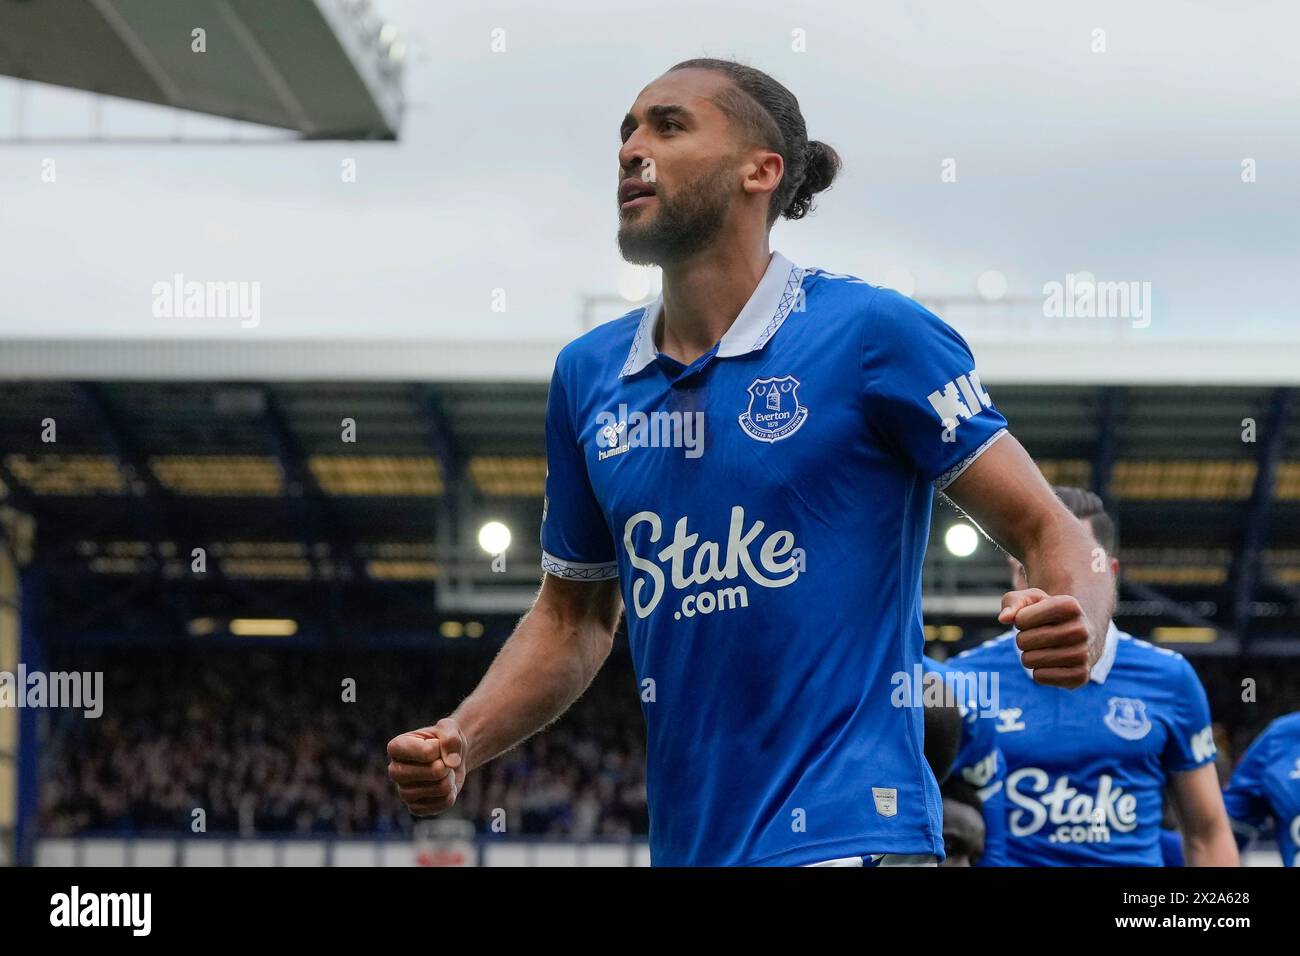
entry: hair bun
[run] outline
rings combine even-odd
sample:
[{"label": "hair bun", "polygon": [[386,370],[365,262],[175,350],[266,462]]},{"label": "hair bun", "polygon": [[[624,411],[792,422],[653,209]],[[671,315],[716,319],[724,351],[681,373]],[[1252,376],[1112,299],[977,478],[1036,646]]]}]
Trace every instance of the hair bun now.
[{"label": "hair bun", "polygon": [[811,210],[813,196],[829,188],[842,166],[841,159],[834,149],[821,141],[808,141],[803,150],[804,167],[801,181],[791,201],[782,214],[786,219],[801,219]]}]

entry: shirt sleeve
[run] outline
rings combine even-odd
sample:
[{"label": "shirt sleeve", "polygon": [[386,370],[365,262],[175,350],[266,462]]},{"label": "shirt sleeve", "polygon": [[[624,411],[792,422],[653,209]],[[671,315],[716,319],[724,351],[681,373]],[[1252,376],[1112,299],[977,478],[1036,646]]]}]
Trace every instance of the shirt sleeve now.
[{"label": "shirt sleeve", "polygon": [[1173,723],[1164,751],[1163,760],[1166,771],[1173,773],[1188,771],[1213,761],[1217,752],[1212,730],[1207,696],[1195,671],[1186,659],[1179,657],[1176,675],[1176,691],[1173,696]]},{"label": "shirt sleeve", "polygon": [[1240,845],[1264,828],[1272,813],[1264,786],[1264,775],[1268,765],[1268,730],[1254,740],[1240,761],[1224,793],[1225,807]]},{"label": "shirt sleeve", "polygon": [[549,389],[545,427],[547,463],[541,534],[543,571],[565,579],[600,581],[618,577],[613,540],[590,483],[583,450],[573,426],[571,410],[558,363]]},{"label": "shirt sleeve", "polygon": [[873,297],[863,329],[862,358],[865,395],[871,425],[881,438],[940,491],[956,479],[991,445],[1006,434],[1006,422],[982,384],[968,345],[954,329],[916,302],[891,290],[882,289]]}]

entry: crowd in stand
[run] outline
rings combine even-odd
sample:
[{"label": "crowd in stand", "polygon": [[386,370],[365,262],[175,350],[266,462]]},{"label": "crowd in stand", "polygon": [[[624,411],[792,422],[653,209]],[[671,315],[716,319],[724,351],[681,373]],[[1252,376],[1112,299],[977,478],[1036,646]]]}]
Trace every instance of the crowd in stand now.
[{"label": "crowd in stand", "polygon": [[[203,829],[210,833],[358,835],[410,830],[412,823],[387,776],[386,742],[395,733],[425,725],[452,709],[472,688],[490,660],[478,647],[434,654],[388,651],[353,654],[239,648],[219,650],[80,651],[65,654],[60,669],[104,671],[104,716],[90,721],[72,710],[45,713],[40,796],[42,831],[49,836],[92,832],[137,833]],[[628,655],[617,650],[587,694],[554,726],[470,776],[454,813],[487,831],[496,815],[511,833],[561,835],[579,839],[646,834],[647,828],[642,717]],[[1207,659],[1196,663],[1210,696],[1224,779],[1257,731],[1300,698],[1300,668],[1234,660]]]},{"label": "crowd in stand", "polygon": [[[170,652],[77,654],[63,665],[68,669],[104,671],[104,716],[90,721],[71,711],[51,712],[42,753],[40,800],[43,833],[191,831],[197,819],[207,832],[371,834],[410,829],[412,822],[387,776],[386,742],[398,732],[427,724],[456,705],[487,666],[482,654],[421,655],[386,653],[341,658],[335,655],[245,650],[203,654]],[[456,812],[486,830],[496,810],[503,809],[509,832],[583,838],[645,834],[648,826],[644,781],[643,725],[626,657],[613,660],[585,697],[556,725],[469,777]]]}]

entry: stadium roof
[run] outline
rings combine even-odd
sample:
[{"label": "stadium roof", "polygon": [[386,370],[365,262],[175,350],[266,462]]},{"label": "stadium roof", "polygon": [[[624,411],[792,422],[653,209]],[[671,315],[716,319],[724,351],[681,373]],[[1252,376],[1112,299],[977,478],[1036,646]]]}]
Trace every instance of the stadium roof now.
[{"label": "stadium roof", "polygon": [[[250,0],[60,0],[56,2],[0,2],[0,73],[35,81],[292,130],[312,139],[396,139],[401,117],[400,41],[366,12],[369,4],[348,0],[278,0],[271,4]],[[205,31],[203,51],[192,49],[192,30]]]},{"label": "stadium roof", "polygon": [[[510,339],[346,339],[274,338],[251,329],[245,334],[206,339],[14,338],[0,342],[0,380],[313,381],[548,382],[556,355],[566,341]],[[1050,336],[984,338],[970,328],[965,329],[979,357],[982,380],[997,384],[1161,385],[1300,385],[1300,363],[1295,342],[1181,341],[1133,335],[1122,339],[1095,338],[1066,341]]]},{"label": "stadium roof", "polygon": [[[432,629],[445,614],[517,614],[535,590],[540,556],[536,539],[544,475],[545,382],[102,381],[45,379],[0,382],[0,502],[36,516],[39,560],[52,569],[68,614],[97,593],[112,607],[113,582],[161,580],[169,584],[146,594],[188,594],[186,619],[265,602],[266,586],[302,620],[316,619],[336,602],[357,603],[393,630]],[[1294,427],[1299,389],[1269,386],[1001,385],[994,397],[1051,482],[1094,488],[1112,503],[1122,530],[1125,613],[1215,639],[1219,651],[1238,647],[1237,637],[1292,635],[1300,621],[1300,440]],[[955,626],[990,620],[989,603],[1006,585],[1006,564],[989,546],[970,559],[955,559],[941,546],[942,531],[959,516],[941,506],[927,562],[927,617]],[[486,519],[504,520],[515,532],[507,567],[495,567],[476,545],[476,531]],[[188,571],[193,547],[207,550],[211,577],[196,585]]]}]

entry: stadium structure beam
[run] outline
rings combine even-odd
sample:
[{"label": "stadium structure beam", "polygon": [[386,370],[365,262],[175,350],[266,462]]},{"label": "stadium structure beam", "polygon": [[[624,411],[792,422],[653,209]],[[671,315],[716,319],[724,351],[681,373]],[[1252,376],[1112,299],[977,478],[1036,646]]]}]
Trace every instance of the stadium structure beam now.
[{"label": "stadium structure beam", "polygon": [[[137,575],[136,579],[152,586],[164,588],[171,599],[179,590],[183,597],[180,605],[187,616],[191,614],[193,587],[204,583],[223,588],[237,596],[250,608],[261,603],[263,594],[243,580],[229,578],[224,574],[214,549],[208,541],[200,539],[195,545],[203,548],[208,557],[203,575],[190,574],[174,579],[164,578],[164,562],[158,561],[149,575]],[[70,581],[89,592],[95,582],[103,582],[107,576],[91,571],[76,550],[73,538],[56,536],[36,548],[33,563],[41,565],[51,580]],[[129,603],[139,594],[148,594],[147,588],[141,588],[115,603],[114,607]],[[79,537],[90,539],[96,536],[98,528],[78,526]],[[163,539],[145,538],[157,553]],[[177,558],[186,565],[192,560],[184,548]],[[83,619],[87,624],[98,615],[100,609],[91,609],[90,616]],[[177,544],[177,535],[169,531],[166,539]],[[192,617],[186,616],[182,622],[183,629],[188,627]]]},{"label": "stadium structure beam", "polygon": [[1221,637],[1232,637],[1213,621],[1191,611],[1164,593],[1144,583],[1126,579],[1121,574],[1120,585],[1121,592],[1127,592],[1139,600],[1159,605],[1165,615],[1177,621],[1183,626],[1212,629]]},{"label": "stadium structure beam", "polygon": [[218,11],[246,53],[265,83],[266,88],[288,117],[292,118],[294,128],[302,130],[305,135],[310,136],[318,131],[314,121],[277,65],[276,58],[268,53],[239,13],[235,11],[228,2],[217,5]]},{"label": "stadium structure beam", "polygon": [[1263,441],[1259,442],[1257,471],[1246,514],[1239,551],[1232,573],[1232,604],[1235,631],[1244,641],[1247,637],[1256,585],[1259,575],[1259,564],[1267,523],[1267,517],[1275,483],[1277,469],[1285,447],[1285,431],[1296,402],[1296,389],[1280,388],[1274,391],[1270,404],[1270,415]]},{"label": "stadium structure beam", "polygon": [[116,591],[109,600],[97,603],[72,618],[69,624],[69,630],[80,633],[88,631],[91,625],[100,619],[130,606],[139,598],[157,592],[158,580],[153,574],[137,576],[130,587],[123,588]]},{"label": "stadium structure beam", "polygon": [[[129,496],[133,499],[142,498],[141,506],[130,510],[141,539],[151,543],[151,578],[161,580],[162,558],[158,543],[167,540],[176,541],[160,512],[160,504],[170,495],[159,481],[140,452],[124,420],[117,412],[102,386],[92,382],[80,381],[74,383],[74,391],[90,412],[99,432],[126,478]],[[192,617],[189,607],[183,605],[189,596],[183,589],[165,588],[169,610],[183,633]],[[143,495],[135,494],[142,487]]]},{"label": "stadium structure beam", "polygon": [[[369,577],[354,541],[345,533],[343,524],[330,498],[322,489],[306,462],[306,457],[287,424],[287,419],[270,387],[263,388],[263,423],[284,476],[287,495],[297,502],[296,511],[304,520],[296,523],[299,529],[309,528],[318,540],[328,541],[334,559],[342,558],[350,573],[349,583],[355,586],[371,585],[382,590],[395,601],[417,607],[423,606],[424,602],[409,595],[406,589],[395,586],[395,582],[374,579]],[[329,588],[328,604],[332,614],[330,621],[336,632],[341,633],[342,601],[341,588]],[[299,538],[313,571],[314,580],[323,584],[313,552],[314,542],[300,532]]]},{"label": "stadium structure beam", "polygon": [[1116,386],[1102,388],[1099,405],[1098,442],[1091,483],[1093,492],[1101,498],[1108,512],[1114,513],[1111,481],[1118,443],[1118,420],[1125,396],[1123,388]]},{"label": "stadium structure beam", "polygon": [[1258,583],[1262,586],[1269,588],[1286,598],[1290,602],[1300,609],[1300,588],[1278,580],[1270,574],[1260,572]]},{"label": "stadium structure beam", "polygon": [[[430,385],[421,383],[413,386],[412,395],[426,423],[426,430],[431,448],[440,463],[443,476],[443,487],[435,536],[439,554],[452,556],[449,565],[458,566],[465,555],[464,527],[461,519],[471,501],[471,492],[463,464],[463,457],[457,444],[448,417],[436,392]],[[455,590],[460,588],[463,579],[453,572],[437,585],[439,594],[445,589]]]},{"label": "stadium structure beam", "polygon": [[[33,865],[39,817],[39,766],[38,757],[44,720],[38,720],[38,708],[25,708],[19,711],[18,725],[16,814],[15,855],[20,867]],[[20,604],[18,658],[32,671],[46,670],[46,646],[43,623],[45,573],[41,567],[33,563],[21,569],[19,578]]]},{"label": "stadium structure beam", "polygon": [[[351,543],[344,535],[342,526],[306,462],[304,453],[290,430],[285,416],[272,389],[265,385],[262,390],[263,403],[262,424],[284,477],[285,494],[291,508],[303,520],[295,522],[314,579],[322,588],[324,584],[314,550],[316,542],[328,540],[334,560],[341,554],[349,570],[351,581],[361,584],[365,576]],[[327,605],[330,609],[329,627],[341,635],[341,608],[339,587],[328,588]]]},{"label": "stadium structure beam", "polygon": [[[26,80],[86,92],[95,97],[92,127],[94,142],[117,142],[102,135],[101,101],[107,96],[292,131],[304,139],[396,139],[404,106],[401,85],[405,47],[395,30],[355,0],[191,0],[150,3],[143,0],[61,0],[57,2],[0,2],[0,74],[20,79],[17,122],[20,138],[24,133]],[[202,26],[204,46],[195,50],[191,29]]]},{"label": "stadium structure beam", "polygon": [[168,494],[140,454],[122,419],[116,412],[103,387],[95,382],[80,381],[74,383],[74,388],[82,402],[91,413],[101,436],[131,485],[138,481],[143,483],[148,496],[159,500]]},{"label": "stadium structure beam", "polygon": [[0,501],[6,502],[16,509],[34,517],[40,517],[42,509],[36,498],[17,478],[7,466],[4,461],[3,455],[0,455],[0,482],[4,485],[8,495]]}]

